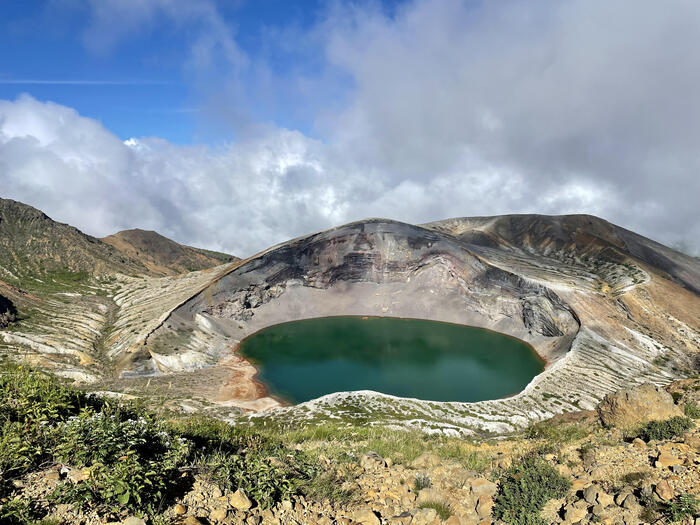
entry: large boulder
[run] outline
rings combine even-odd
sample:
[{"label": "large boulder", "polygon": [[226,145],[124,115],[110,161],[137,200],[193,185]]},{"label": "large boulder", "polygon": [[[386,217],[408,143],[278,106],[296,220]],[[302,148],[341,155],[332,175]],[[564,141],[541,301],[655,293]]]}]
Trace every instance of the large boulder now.
[{"label": "large boulder", "polygon": [[661,388],[651,384],[644,384],[637,387],[621,390],[612,394],[608,394],[598,406],[597,411],[602,423],[607,427],[617,426],[622,427],[634,425],[643,422],[654,420],[662,420],[682,415],[680,408],[674,404],[672,396]]}]

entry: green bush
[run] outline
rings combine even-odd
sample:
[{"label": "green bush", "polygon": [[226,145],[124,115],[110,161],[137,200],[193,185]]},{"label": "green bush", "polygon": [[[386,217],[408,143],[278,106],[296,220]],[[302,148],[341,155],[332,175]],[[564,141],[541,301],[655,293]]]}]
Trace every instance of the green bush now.
[{"label": "green bush", "polygon": [[60,483],[53,495],[55,501],[93,509],[103,516],[122,517],[128,513],[154,516],[191,486],[194,472],[207,476],[223,489],[243,489],[255,502],[264,507],[296,493],[320,491],[341,497],[343,492],[332,478],[318,484],[315,480],[323,479],[324,471],[317,462],[277,441],[248,430],[237,429],[223,422],[200,417],[168,423],[136,405],[117,404],[89,396],[66,386],[56,378],[24,367],[0,362],[0,498],[6,498],[0,505],[0,523],[24,523],[42,517],[33,515],[33,508],[21,499],[11,499],[12,481],[32,472],[59,462],[88,473],[87,480]]},{"label": "green bush", "polygon": [[651,421],[639,430],[637,437],[647,442],[654,440],[664,440],[671,439],[694,427],[692,420],[686,417],[677,416],[666,420],[660,421]]},{"label": "green bush", "polygon": [[700,406],[693,402],[688,402],[690,403],[685,404],[684,409],[685,416],[689,418],[696,419],[700,419]]},{"label": "green bush", "polygon": [[415,477],[413,486],[414,492],[418,493],[421,490],[432,487],[432,482],[430,476],[425,473],[418,473]]},{"label": "green bush", "polygon": [[540,525],[544,523],[539,514],[548,500],[565,496],[571,486],[570,481],[558,474],[556,470],[536,455],[528,455],[511,468],[504,470],[499,479],[499,488],[494,500],[494,516],[512,525]]},{"label": "green bush", "polygon": [[108,512],[118,512],[124,508],[136,511],[145,510],[150,514],[155,513],[168,491],[177,488],[181,477],[181,469],[186,463],[190,455],[190,443],[168,431],[146,414],[136,419],[130,419],[131,412],[108,408],[101,412],[83,411],[80,416],[57,427],[54,457],[59,461],[78,467],[84,467],[90,474],[88,479],[77,484],[65,483],[59,486],[55,495],[57,501],[95,507]]},{"label": "green bush", "polygon": [[573,424],[561,424],[557,425],[549,422],[541,422],[530,425],[525,432],[527,439],[544,439],[552,442],[561,443],[566,443],[578,440],[583,438],[590,434],[590,431],[581,425]]},{"label": "green bush", "polygon": [[692,495],[690,494],[681,494],[667,506],[664,513],[671,521],[675,522],[680,521],[687,517],[697,517],[700,510],[700,500]]},{"label": "green bush", "polygon": [[453,513],[453,511],[449,504],[439,501],[427,501],[419,504],[419,508],[427,508],[434,509],[437,513],[438,517],[443,521],[447,520]]}]

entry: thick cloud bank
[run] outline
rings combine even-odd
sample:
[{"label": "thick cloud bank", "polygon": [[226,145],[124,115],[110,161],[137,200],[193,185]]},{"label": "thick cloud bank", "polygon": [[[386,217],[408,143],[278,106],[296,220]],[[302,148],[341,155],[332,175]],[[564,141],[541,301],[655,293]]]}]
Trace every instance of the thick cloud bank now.
[{"label": "thick cloud bank", "polygon": [[[12,101],[0,101],[0,195],[29,203],[94,235],[105,235],[130,226],[154,229],[181,242],[247,255],[288,238],[363,217],[382,216],[415,223],[449,217],[509,213],[592,213],[671,245],[684,244],[691,253],[700,253],[700,3],[692,1],[654,1],[576,0],[569,2],[489,2],[475,4],[452,0],[419,0],[407,3],[390,16],[369,6],[331,9],[313,31],[314,42],[321,42],[326,68],[352,81],[343,107],[318,108],[317,133],[324,142],[278,127],[223,147],[177,146],[155,137],[122,141],[99,123],[81,116],[72,109],[24,96]],[[306,84],[329,90],[329,83],[306,78]],[[251,60],[236,53],[237,68]],[[227,105],[224,93],[211,98]]]}]

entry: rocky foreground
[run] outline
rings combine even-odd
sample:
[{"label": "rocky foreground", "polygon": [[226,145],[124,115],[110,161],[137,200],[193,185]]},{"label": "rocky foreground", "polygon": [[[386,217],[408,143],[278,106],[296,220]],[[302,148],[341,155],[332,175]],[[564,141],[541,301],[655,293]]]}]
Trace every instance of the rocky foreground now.
[{"label": "rocky foreground", "polygon": [[[335,484],[326,494],[290,496],[267,506],[256,504],[254,496],[234,487],[225,491],[208,476],[197,476],[188,491],[168,506],[154,523],[210,524],[425,525],[481,525],[511,523],[617,524],[670,523],[700,524],[700,427],[682,414],[700,418],[700,379],[676,382],[664,390],[648,385],[607,396],[595,411],[567,414],[530,428],[526,434],[482,442],[458,440],[424,441],[410,433],[395,434],[393,443],[382,440],[354,441],[351,426],[339,432],[320,429],[298,436],[295,447],[318,459]],[[57,465],[15,482],[16,495],[47,503],[58,484],[69,482],[77,486],[90,482],[90,472],[65,465]],[[48,506],[48,518],[63,523],[103,524],[111,521],[92,510],[77,511],[75,505],[43,503]],[[541,465],[540,475],[549,471],[560,480],[562,491],[549,493],[538,503],[537,487],[550,487],[554,479],[545,476],[530,478],[527,470],[516,470],[524,464]],[[651,417],[658,422],[687,421],[676,436],[662,434],[671,428],[660,422],[661,435],[639,433],[641,422]],[[149,521],[136,514],[113,523],[143,525]],[[515,496],[510,490],[522,482],[524,490]],[[529,514],[521,510],[529,505],[535,510]],[[379,447],[380,453],[368,448]]]}]

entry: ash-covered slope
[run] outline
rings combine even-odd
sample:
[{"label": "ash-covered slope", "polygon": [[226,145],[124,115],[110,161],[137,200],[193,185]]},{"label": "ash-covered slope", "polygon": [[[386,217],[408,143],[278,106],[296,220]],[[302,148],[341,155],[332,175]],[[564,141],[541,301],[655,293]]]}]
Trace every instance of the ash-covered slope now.
[{"label": "ash-covered slope", "polygon": [[110,236],[100,239],[130,258],[140,261],[149,270],[152,275],[172,275],[211,268],[238,260],[238,258],[230,255],[182,245],[155,232],[138,229],[122,231]]},{"label": "ash-covered slope", "polygon": [[[0,292],[19,312],[19,319],[0,331],[0,351],[84,381],[93,381],[93,388],[162,396],[191,409],[224,410],[230,415],[246,410],[277,409],[250,416],[291,423],[328,418],[416,427],[441,432],[505,432],[551,415],[595,406],[605,394],[643,381],[661,384],[695,373],[700,362],[700,297],[697,292],[700,272],[696,260],[592,216],[515,216],[451,219],[418,227],[382,218],[356,222],[283,243],[245,260],[176,276],[153,277],[154,265],[172,271],[182,252],[158,235],[141,247],[133,240],[124,254],[65,225],[57,225],[37,211],[10,201],[11,216],[0,225],[8,251],[0,252],[0,273],[15,276],[14,285],[0,275]],[[254,380],[255,368],[236,353],[237,342],[259,329],[285,321],[334,315],[375,315],[422,318],[484,327],[524,339],[549,363],[524,391],[506,399],[472,403],[441,403],[392,397],[372,392],[340,392],[293,407],[280,408]],[[35,273],[47,267],[72,272],[105,269],[103,274],[74,286],[24,289],[17,282],[47,283]],[[138,251],[139,261],[128,250]]]},{"label": "ash-covered slope", "polygon": [[[366,418],[397,423],[406,419],[456,430],[503,431],[531,420],[566,411],[594,406],[605,393],[641,381],[662,383],[691,372],[697,356],[699,297],[677,283],[692,284],[697,275],[695,266],[671,250],[590,217],[508,217],[448,220],[423,227],[378,219],[357,222],[284,243],[239,264],[175,310],[147,339],[126,375],[167,374],[211,364],[227,373],[205,386],[210,398],[240,407],[258,409],[277,405],[252,380],[256,370],[232,351],[238,341],[261,328],[289,320],[332,315],[377,315],[431,319],[485,327],[518,337],[532,344],[550,365],[525,391],[509,399],[472,404],[401,400],[374,393],[339,393],[275,413],[269,417],[303,418],[346,411],[351,418],[353,406]],[[654,267],[650,250],[664,257],[662,267]]]},{"label": "ash-covered slope", "polygon": [[536,215],[506,215],[504,216],[456,218],[425,224],[426,228],[450,234],[466,242],[487,247],[512,248],[533,254],[559,258],[563,260],[577,258],[596,258],[601,261],[611,260],[619,262],[629,257],[647,265],[660,274],[679,283],[700,296],[700,261],[633,232],[591,215],[564,215],[558,216]]}]

